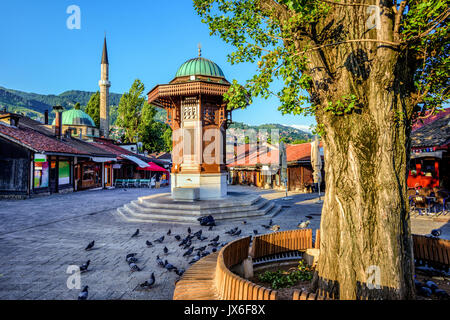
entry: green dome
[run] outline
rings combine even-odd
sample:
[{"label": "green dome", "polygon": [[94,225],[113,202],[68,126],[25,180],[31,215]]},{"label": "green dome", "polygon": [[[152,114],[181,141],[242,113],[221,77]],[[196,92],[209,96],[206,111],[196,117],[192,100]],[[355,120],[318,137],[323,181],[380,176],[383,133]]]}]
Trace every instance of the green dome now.
[{"label": "green dome", "polygon": [[[86,113],[84,111],[75,109],[71,109],[71,110],[64,111],[62,114],[62,124],[65,125],[85,125],[93,127],[95,127],[95,124],[91,117]],[[53,120],[52,125],[55,125],[55,120]]]},{"label": "green dome", "polygon": [[201,75],[206,76],[221,77],[225,78],[224,73],[218,65],[212,61],[201,57],[197,57],[189,60],[184,63],[178,70],[175,77],[189,76],[194,75]]}]

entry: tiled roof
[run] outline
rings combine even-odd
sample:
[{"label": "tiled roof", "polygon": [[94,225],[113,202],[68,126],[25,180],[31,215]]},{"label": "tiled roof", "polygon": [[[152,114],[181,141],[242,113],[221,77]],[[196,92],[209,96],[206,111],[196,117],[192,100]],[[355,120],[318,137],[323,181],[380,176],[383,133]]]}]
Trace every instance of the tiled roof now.
[{"label": "tiled roof", "polygon": [[[227,157],[227,167],[253,167],[259,165],[278,164],[279,160],[279,151],[275,146],[269,145],[269,149],[264,146],[260,146],[259,157],[255,146],[248,145],[243,145],[237,146],[238,152],[237,161],[230,157]],[[299,161],[310,161],[311,147],[311,143],[305,143],[301,144],[294,144],[296,145],[286,144],[287,163],[291,163]],[[248,155],[244,154],[246,150],[248,150]],[[322,142],[319,146],[322,147]]]},{"label": "tiled roof", "polygon": [[442,111],[436,114],[425,119],[423,119],[416,121],[417,122],[413,124],[412,129],[413,132],[426,125],[450,114],[450,108],[447,108]]},{"label": "tiled roof", "polygon": [[427,124],[412,132],[411,136],[413,148],[426,147],[442,146],[450,144],[450,112],[432,122]]},{"label": "tiled roof", "polygon": [[69,154],[102,157],[114,157],[115,155],[90,143],[74,138],[69,138],[63,137],[59,140],[54,136],[54,132],[43,124],[28,117],[21,115],[14,115],[19,117],[18,127],[10,126],[4,122],[0,122],[0,135],[9,140],[11,140],[37,152],[44,153],[48,153]]},{"label": "tiled roof", "polygon": [[21,144],[28,148],[41,153],[56,153],[79,154],[80,151],[69,145],[57,139],[50,137],[32,129],[26,128],[20,128],[12,127],[0,122],[0,136],[2,136],[17,143]]}]

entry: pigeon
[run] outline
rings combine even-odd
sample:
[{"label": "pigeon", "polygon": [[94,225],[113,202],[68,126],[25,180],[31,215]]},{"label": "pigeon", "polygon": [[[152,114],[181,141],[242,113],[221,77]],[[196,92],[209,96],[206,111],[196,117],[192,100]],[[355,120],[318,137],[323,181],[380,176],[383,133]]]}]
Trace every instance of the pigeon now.
[{"label": "pigeon", "polygon": [[270,229],[271,227],[267,225],[260,225],[266,229]]},{"label": "pigeon", "polygon": [[187,256],[191,255],[194,249],[194,247],[191,247],[190,249],[186,251],[183,255],[184,256],[182,257]]},{"label": "pigeon", "polygon": [[247,222],[248,221],[244,220],[243,219],[242,224],[247,224]]},{"label": "pigeon", "polygon": [[85,249],[87,251],[91,250],[94,246],[95,241],[93,241],[89,243]]},{"label": "pigeon", "polygon": [[191,234],[191,228],[189,226],[187,230],[188,234]]},{"label": "pigeon", "polygon": [[140,287],[145,288],[150,288],[155,282],[155,278],[154,273],[152,273],[150,279],[145,281],[145,282],[140,284]]},{"label": "pigeon", "polygon": [[90,260],[87,261],[87,262],[79,267],[80,271],[81,272],[85,272],[89,270],[87,270],[90,263]]},{"label": "pigeon", "polygon": [[429,288],[424,286],[420,286],[422,287],[419,287],[417,291],[418,291],[418,294],[423,296],[428,297],[432,294],[432,290]]},{"label": "pigeon", "polygon": [[171,234],[171,229],[169,229],[167,233],[168,236],[172,235]]},{"label": "pigeon", "polygon": [[185,250],[189,248],[190,246],[191,248],[191,244],[192,244],[190,240],[183,248],[183,250]]},{"label": "pigeon", "polygon": [[218,249],[214,248],[212,250],[213,253],[217,252],[217,250]]},{"label": "pigeon", "polygon": [[193,264],[200,260],[201,256],[198,255],[194,257],[189,263],[189,264]]},{"label": "pigeon", "polygon": [[166,260],[165,259],[164,267],[169,271],[175,270],[177,268],[175,267]]},{"label": "pigeon", "polygon": [[313,217],[309,215],[304,216],[308,219],[313,219]]},{"label": "pigeon", "polygon": [[236,227],[230,230],[225,232],[227,234],[233,235],[238,229],[238,227]]},{"label": "pigeon", "polygon": [[153,241],[155,242],[162,243],[164,240],[165,236],[163,236],[159,238],[155,240]]},{"label": "pigeon", "polygon": [[181,277],[184,273],[186,271],[183,269],[175,269],[175,273],[179,276]]},{"label": "pigeon", "polygon": [[310,223],[310,222],[308,219],[307,221],[303,221],[300,223],[299,223],[297,227],[301,229],[303,229],[307,228]]},{"label": "pigeon", "polygon": [[431,235],[435,237],[439,237],[441,234],[441,230],[439,229],[434,229],[431,231]]},{"label": "pigeon", "polygon": [[78,297],[78,300],[86,300],[88,296],[88,286],[84,286],[83,290],[80,293]]},{"label": "pigeon", "polygon": [[239,236],[241,234],[242,230],[238,230],[238,231],[231,235],[235,236]]},{"label": "pigeon", "polygon": [[209,226],[208,230],[211,231],[213,230],[213,225]]},{"label": "pigeon", "polygon": [[212,242],[208,245],[211,246],[216,247],[220,245],[218,242]]},{"label": "pigeon", "polygon": [[272,226],[273,223],[272,218],[269,222],[269,226]]},{"label": "pigeon", "polygon": [[129,264],[134,263],[136,263],[138,260],[136,257],[132,256],[128,257],[127,256],[126,260]]},{"label": "pigeon", "polygon": [[161,260],[158,254],[156,258],[157,263],[160,267],[164,267],[165,265],[163,260],[162,262],[162,258]]},{"label": "pigeon", "polygon": [[204,251],[205,250],[207,246],[205,246],[195,249],[197,251]]},{"label": "pigeon", "polygon": [[132,234],[131,238],[136,237],[137,237],[139,233],[139,229],[137,229],[133,235]]},{"label": "pigeon", "polygon": [[179,235],[175,235],[175,239],[178,241],[182,240],[181,239],[181,236]]},{"label": "pigeon", "polygon": [[201,253],[201,257],[204,257],[210,254],[210,252],[209,251],[205,251]]},{"label": "pigeon", "polygon": [[163,250],[165,254],[168,254],[168,248],[166,247],[165,246]]},{"label": "pigeon", "polygon": [[138,271],[142,271],[141,270],[134,262],[130,263],[129,262],[129,266],[132,272]]},{"label": "pigeon", "polygon": [[253,232],[256,236],[258,234],[258,230],[254,229]]},{"label": "pigeon", "polygon": [[217,242],[219,240],[220,236],[218,234],[216,237],[210,240],[210,242]]},{"label": "pigeon", "polygon": [[153,243],[148,240],[147,239],[146,244],[148,247],[154,246],[153,245]]},{"label": "pigeon", "polygon": [[134,257],[138,254],[136,253],[131,253],[126,255],[126,260],[128,260],[128,258],[133,257]]},{"label": "pigeon", "polygon": [[274,225],[269,229],[273,231],[278,231],[280,228],[280,226],[278,225]]},{"label": "pigeon", "polygon": [[198,237],[202,234],[202,230],[198,230],[200,231],[195,232],[193,235],[197,237]]},{"label": "pigeon", "polygon": [[196,237],[199,239],[197,240],[203,241],[209,238],[199,235],[201,236]]},{"label": "pigeon", "polygon": [[443,300],[448,300],[450,298],[449,294],[444,290],[442,289],[438,289],[434,291],[434,294],[438,297]]},{"label": "pigeon", "polygon": [[432,290],[434,292],[437,288],[438,290],[438,287],[435,282],[431,281],[427,281],[425,284],[425,286],[426,286]]}]

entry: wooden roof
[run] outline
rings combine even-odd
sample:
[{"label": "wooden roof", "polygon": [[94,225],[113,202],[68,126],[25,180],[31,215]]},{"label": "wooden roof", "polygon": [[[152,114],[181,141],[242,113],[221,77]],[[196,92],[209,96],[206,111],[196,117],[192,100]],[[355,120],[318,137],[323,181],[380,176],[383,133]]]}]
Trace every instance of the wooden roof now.
[{"label": "wooden roof", "polygon": [[171,100],[172,97],[189,96],[201,94],[204,95],[221,96],[227,92],[230,85],[227,83],[213,83],[205,81],[192,81],[190,82],[158,85],[151,90],[148,94],[148,103],[153,103],[165,107],[172,107],[174,106]]}]

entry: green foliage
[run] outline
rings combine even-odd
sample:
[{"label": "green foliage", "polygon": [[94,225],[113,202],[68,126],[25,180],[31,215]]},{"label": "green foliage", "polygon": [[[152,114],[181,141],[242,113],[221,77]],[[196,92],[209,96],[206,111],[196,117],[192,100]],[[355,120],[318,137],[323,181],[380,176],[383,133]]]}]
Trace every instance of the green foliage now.
[{"label": "green foliage", "polygon": [[313,276],[313,272],[310,267],[305,264],[302,259],[299,264],[295,270],[285,271],[280,270],[274,271],[267,271],[257,276],[260,281],[270,283],[272,288],[276,290],[277,289],[288,287],[295,285],[300,281],[310,281]]},{"label": "green foliage", "polygon": [[168,126],[157,119],[159,113],[157,107],[151,105],[146,102],[146,98],[143,94],[145,88],[143,83],[138,79],[136,79],[128,92],[123,94],[117,109],[117,118],[114,124],[118,127],[115,131],[115,136],[120,135],[122,142],[134,143],[138,141],[142,142],[144,149],[151,153],[170,150],[171,146],[171,130],[169,138],[167,132]]},{"label": "green foliage", "polygon": [[[226,96],[229,109],[244,108],[256,97],[268,98],[271,94],[277,96],[280,102],[278,109],[284,114],[288,113],[296,115],[315,115],[318,107],[323,105],[336,116],[340,116],[351,113],[358,105],[350,92],[341,100],[332,102],[327,108],[324,97],[319,99],[314,93],[318,85],[313,83],[310,75],[308,50],[325,45],[333,45],[322,39],[333,39],[322,36],[322,32],[330,32],[332,26],[323,27],[328,23],[336,23],[336,19],[329,18],[339,6],[318,0],[194,0],[194,8],[209,27],[211,35],[219,36],[223,41],[233,46],[235,50],[228,57],[230,63],[256,63],[257,72],[242,85],[234,80]],[[414,0],[406,2],[406,7],[401,16],[398,40],[400,53],[408,63],[414,79],[411,84],[404,86],[404,96],[413,99],[408,103],[416,106],[415,112],[440,108],[449,98],[449,69],[450,64],[449,49],[449,40],[447,24],[449,19],[448,0]],[[275,78],[283,82],[283,88],[278,92],[272,92],[270,86]],[[394,4],[399,11],[399,1],[395,1]],[[364,18],[354,23],[365,23]],[[339,46],[334,44],[331,48],[338,48],[339,53]],[[319,88],[325,91],[330,89]]]},{"label": "green foliage", "polygon": [[92,94],[90,99],[86,106],[85,111],[93,120],[96,126],[99,127],[100,125],[100,94],[98,90],[96,93]]},{"label": "green foliage", "polygon": [[165,136],[168,127],[169,126],[165,124],[154,119],[157,112],[156,107],[145,102],[143,107],[141,113],[140,121],[138,127],[138,132],[139,140],[143,143],[144,149],[150,152],[150,153],[154,152],[167,151],[167,136]]},{"label": "green foliage", "polygon": [[121,99],[119,103],[118,112],[118,116],[116,121],[116,125],[124,130],[124,143],[133,143],[137,142],[138,126],[139,126],[141,111],[143,107],[146,100],[142,95],[145,87],[143,83],[138,79],[136,79],[130,88],[129,92],[123,94]]},{"label": "green foliage", "polygon": [[166,130],[164,131],[163,138],[165,147],[164,151],[168,152],[172,151],[173,146],[172,139],[172,129],[168,126]]},{"label": "green foliage", "polygon": [[81,106],[79,102],[78,102],[74,105],[74,109],[76,110],[80,110],[81,108]]},{"label": "green foliage", "polygon": [[324,110],[332,113],[335,115],[340,115],[349,114],[353,112],[354,110],[358,108],[358,99],[355,95],[351,94],[350,95],[346,95],[342,96],[342,100],[339,100],[333,103],[334,102],[329,101],[327,106]]}]

